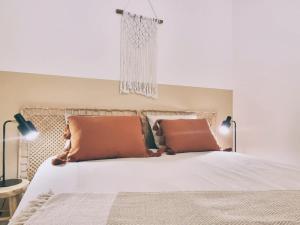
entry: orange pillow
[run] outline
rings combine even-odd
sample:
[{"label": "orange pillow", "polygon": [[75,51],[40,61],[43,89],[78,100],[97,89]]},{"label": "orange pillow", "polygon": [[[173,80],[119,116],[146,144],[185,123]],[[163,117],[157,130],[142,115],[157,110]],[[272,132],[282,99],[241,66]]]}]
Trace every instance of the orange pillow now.
[{"label": "orange pillow", "polygon": [[63,154],[53,160],[53,165],[62,164],[67,161],[72,161],[70,162],[98,159],[114,158],[123,157],[148,157],[149,155],[148,151],[145,146],[145,142],[142,130],[141,118],[137,116],[70,116],[68,119],[69,123],[69,127],[71,142],[71,147]]},{"label": "orange pillow", "polygon": [[217,142],[210,128],[208,121],[205,119],[180,119],[176,120],[162,120],[158,121],[160,129],[157,134],[164,136],[167,152],[172,153],[194,152],[205,151],[217,151],[221,149]]}]

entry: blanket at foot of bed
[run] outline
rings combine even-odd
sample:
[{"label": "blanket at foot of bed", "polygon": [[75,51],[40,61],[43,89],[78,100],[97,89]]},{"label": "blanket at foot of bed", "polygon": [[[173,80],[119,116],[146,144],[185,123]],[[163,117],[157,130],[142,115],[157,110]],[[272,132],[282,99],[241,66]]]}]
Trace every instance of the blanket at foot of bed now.
[{"label": "blanket at foot of bed", "polygon": [[75,225],[79,224],[96,225],[181,225],[185,224],[194,225],[254,225],[258,224],[271,225],[293,225],[300,224],[300,191],[269,191],[247,192],[223,192],[209,191],[207,192],[177,192],[155,193],[120,193],[116,195],[112,194],[60,194],[54,195],[50,194],[41,196],[30,204],[27,208],[11,221],[9,225]]}]

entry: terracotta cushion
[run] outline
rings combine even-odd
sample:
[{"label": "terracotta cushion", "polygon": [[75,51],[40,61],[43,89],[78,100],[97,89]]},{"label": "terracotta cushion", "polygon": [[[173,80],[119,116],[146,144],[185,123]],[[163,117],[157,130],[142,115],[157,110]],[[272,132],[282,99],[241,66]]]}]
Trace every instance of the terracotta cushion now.
[{"label": "terracotta cushion", "polygon": [[194,152],[203,151],[214,151],[221,150],[214,135],[210,128],[208,121],[205,119],[179,119],[177,120],[162,120],[158,121],[159,125],[159,129],[157,133],[163,136],[165,140],[166,147],[170,153]]},{"label": "terracotta cushion", "polygon": [[68,151],[67,157],[67,161],[79,161],[97,159],[125,157],[148,157],[148,152],[145,146],[145,142],[142,130],[141,118],[137,116],[71,116],[68,118],[71,141],[71,147]]},{"label": "terracotta cushion", "polygon": [[164,146],[165,145],[164,138],[160,136],[156,135],[156,133],[154,129],[154,124],[155,126],[156,121],[161,120],[168,120],[187,119],[197,119],[197,114],[195,113],[191,113],[175,115],[164,114],[162,113],[163,114],[151,115],[146,115],[149,125],[151,128],[150,133],[151,131],[151,134],[154,139],[155,143],[156,146],[153,148],[159,148]]}]

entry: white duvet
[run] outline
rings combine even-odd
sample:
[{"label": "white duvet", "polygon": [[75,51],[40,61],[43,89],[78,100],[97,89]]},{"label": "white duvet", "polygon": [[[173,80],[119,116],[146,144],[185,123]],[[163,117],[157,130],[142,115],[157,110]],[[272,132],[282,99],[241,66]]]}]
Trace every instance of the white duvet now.
[{"label": "white duvet", "polygon": [[300,190],[300,167],[293,166],[260,160],[256,158],[237,153],[227,152],[203,152],[201,153],[187,153],[170,156],[166,155],[156,158],[141,158],[98,160],[75,163],[68,163],[63,166],[51,166],[51,159],[46,160],[38,170],[23,198],[15,214],[16,215],[32,200],[36,198],[39,194],[51,191],[55,193],[111,193],[111,198],[107,199],[107,207],[102,212],[104,222],[109,211],[109,207],[114,198],[114,195],[119,192],[151,192],[176,191],[245,190]]}]

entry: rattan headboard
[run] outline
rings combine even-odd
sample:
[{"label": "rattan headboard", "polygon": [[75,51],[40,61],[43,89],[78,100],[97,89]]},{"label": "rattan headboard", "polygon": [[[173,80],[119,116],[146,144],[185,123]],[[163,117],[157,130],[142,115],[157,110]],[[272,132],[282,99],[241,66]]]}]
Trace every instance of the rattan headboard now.
[{"label": "rattan headboard", "polygon": [[[19,176],[22,178],[31,180],[39,167],[47,158],[62,153],[65,142],[63,138],[63,132],[66,124],[65,115],[140,115],[143,117],[148,114],[158,114],[162,113],[167,114],[186,114],[191,112],[185,111],[171,111],[149,110],[139,111],[135,110],[105,109],[77,109],[68,108],[64,109],[42,108],[23,108],[21,111],[25,118],[32,121],[40,132],[39,137],[34,142],[25,142],[24,140],[20,140],[19,155]],[[197,112],[200,118],[207,118],[212,126],[214,126],[216,122],[216,118],[217,114],[214,112]],[[142,121],[146,121],[144,117]]]}]

